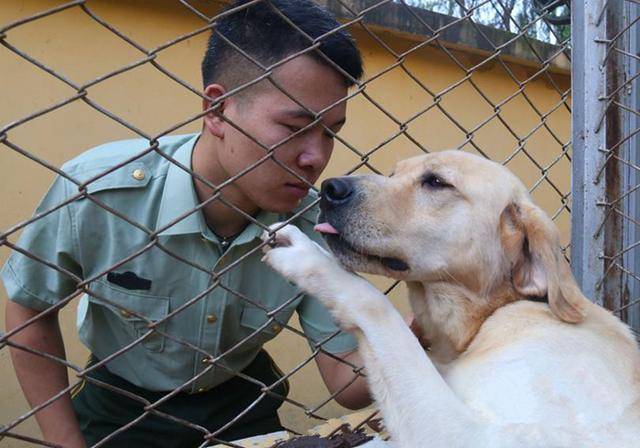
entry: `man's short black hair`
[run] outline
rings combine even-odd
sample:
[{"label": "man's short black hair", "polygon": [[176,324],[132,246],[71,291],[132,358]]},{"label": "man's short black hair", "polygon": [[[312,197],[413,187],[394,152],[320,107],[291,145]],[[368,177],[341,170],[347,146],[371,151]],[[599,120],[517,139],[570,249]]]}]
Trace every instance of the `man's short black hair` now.
[{"label": "man's short black hair", "polygon": [[[249,81],[262,73],[260,69],[225,41],[220,35],[232,42],[262,65],[267,67],[311,46],[311,41],[284,19],[282,14],[297,27],[313,39],[323,35],[341,26],[329,12],[317,5],[311,0],[263,0],[218,19],[211,35],[202,65],[202,73],[204,86],[214,83],[220,84],[230,90]],[[354,86],[354,80],[359,80],[363,72],[361,56],[351,35],[342,28],[321,39],[320,51],[312,50],[305,54],[324,64],[337,66],[350,76],[344,76],[346,86]],[[223,11],[228,11],[249,3],[250,0],[235,0]]]}]

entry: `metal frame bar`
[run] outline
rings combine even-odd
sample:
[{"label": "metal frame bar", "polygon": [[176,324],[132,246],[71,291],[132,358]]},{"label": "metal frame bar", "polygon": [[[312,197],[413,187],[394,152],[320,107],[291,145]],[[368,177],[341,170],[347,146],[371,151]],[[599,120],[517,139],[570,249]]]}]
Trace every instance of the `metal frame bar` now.
[{"label": "metal frame bar", "polygon": [[604,84],[604,68],[602,64],[606,54],[606,46],[602,39],[593,38],[603,33],[602,15],[605,5],[605,0],[586,0],[572,4],[572,59],[573,125],[572,135],[573,141],[572,186],[572,234],[571,255],[573,272],[578,283],[587,297],[594,302],[602,304],[603,298],[598,284],[604,271],[604,264],[602,248],[604,243],[604,234],[599,228],[604,219],[605,209],[601,206],[605,193],[605,179],[599,174],[606,161],[605,149],[606,128],[600,125],[605,109],[602,101]]}]

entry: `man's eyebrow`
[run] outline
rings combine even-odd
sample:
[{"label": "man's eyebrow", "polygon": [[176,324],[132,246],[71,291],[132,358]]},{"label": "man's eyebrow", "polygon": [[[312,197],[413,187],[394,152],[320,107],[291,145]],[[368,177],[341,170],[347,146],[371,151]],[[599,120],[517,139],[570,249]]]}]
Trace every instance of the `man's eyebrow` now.
[{"label": "man's eyebrow", "polygon": [[[301,118],[306,119],[313,122],[316,118],[313,114],[303,109],[292,109],[290,110],[283,111],[283,115],[289,118],[297,119]],[[331,128],[333,127],[342,126],[346,121],[346,117],[338,121],[327,127]]]}]

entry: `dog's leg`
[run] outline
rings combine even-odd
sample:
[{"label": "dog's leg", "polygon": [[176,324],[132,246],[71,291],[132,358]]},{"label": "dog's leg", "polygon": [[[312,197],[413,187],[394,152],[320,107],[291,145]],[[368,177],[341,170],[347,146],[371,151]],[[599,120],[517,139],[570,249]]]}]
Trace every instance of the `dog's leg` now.
[{"label": "dog's leg", "polygon": [[480,426],[463,403],[455,396],[426,355],[424,350],[397,311],[391,306],[386,311],[386,318],[382,321],[359,322],[359,350],[363,358],[371,391],[383,414],[386,425],[393,437],[403,448],[416,447],[478,447],[483,446]]},{"label": "dog's leg", "polygon": [[[387,426],[394,438],[402,448],[428,447],[433,448],[483,446],[483,429],[443,380],[402,318],[385,296],[366,280],[343,269],[334,257],[314,243],[294,226],[286,226],[277,232],[275,249],[266,247],[264,261],[287,278],[323,302],[343,328],[356,330],[372,393],[381,409]],[[269,238],[265,233],[264,240]]]}]

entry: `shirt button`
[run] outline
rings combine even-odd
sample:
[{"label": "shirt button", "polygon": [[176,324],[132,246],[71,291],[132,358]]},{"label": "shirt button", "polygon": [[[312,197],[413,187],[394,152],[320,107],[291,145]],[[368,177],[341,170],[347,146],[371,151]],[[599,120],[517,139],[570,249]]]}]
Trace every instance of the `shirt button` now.
[{"label": "shirt button", "polygon": [[212,362],[210,358],[203,358],[201,362],[204,364],[211,364]]},{"label": "shirt button", "polygon": [[199,393],[202,393],[206,391],[207,390],[203,387],[201,387],[197,389],[198,394]]},{"label": "shirt button", "polygon": [[272,330],[277,333],[278,332],[283,328],[278,324],[273,324],[272,326]]},{"label": "shirt button", "polygon": [[127,318],[131,317],[131,313],[129,311],[122,309],[120,312],[121,316]]},{"label": "shirt button", "polygon": [[224,266],[225,265],[227,260],[226,259],[225,257],[221,257],[218,262],[219,267],[220,266]]},{"label": "shirt button", "polygon": [[207,322],[212,324],[216,322],[217,320],[217,316],[214,314],[210,314],[206,316],[206,318]]},{"label": "shirt button", "polygon": [[137,180],[142,180],[145,178],[145,174],[143,170],[139,169],[133,170],[132,177]]}]

